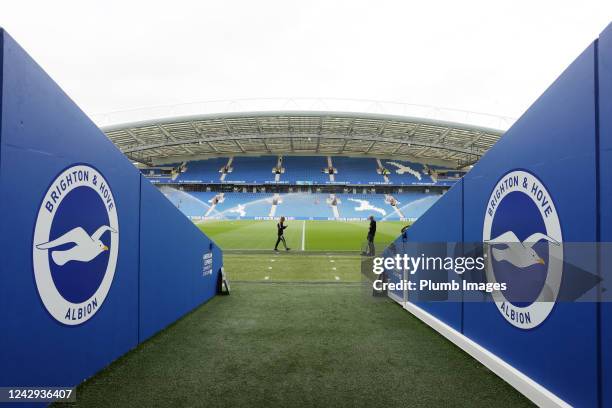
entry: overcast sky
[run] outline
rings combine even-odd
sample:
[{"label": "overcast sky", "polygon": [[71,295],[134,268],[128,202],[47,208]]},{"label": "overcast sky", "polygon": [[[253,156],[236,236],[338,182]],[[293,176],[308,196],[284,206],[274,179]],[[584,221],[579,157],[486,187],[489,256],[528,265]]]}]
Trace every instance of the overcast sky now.
[{"label": "overcast sky", "polygon": [[121,110],[220,99],[263,97],[328,97],[385,100],[430,105],[518,117],[562,71],[612,20],[612,1],[481,1],[288,1],[112,1],[48,1],[0,0],[0,23],[89,115]]}]

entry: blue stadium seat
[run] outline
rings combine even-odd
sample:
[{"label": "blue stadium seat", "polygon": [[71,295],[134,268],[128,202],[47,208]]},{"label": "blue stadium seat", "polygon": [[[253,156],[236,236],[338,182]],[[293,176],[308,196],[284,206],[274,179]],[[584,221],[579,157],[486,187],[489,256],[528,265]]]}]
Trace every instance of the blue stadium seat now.
[{"label": "blue stadium seat", "polygon": [[376,160],[371,158],[333,157],[333,167],[337,169],[337,173],[334,179],[338,182],[347,182],[351,184],[384,184],[384,177],[376,172],[378,166]]},{"label": "blue stadium seat", "polygon": [[429,175],[425,174],[423,164],[410,162],[405,160],[383,159],[381,161],[384,167],[388,169],[391,173],[388,177],[391,183],[397,185],[428,185],[435,184]]},{"label": "blue stadium seat", "polygon": [[336,194],[336,197],[341,201],[338,205],[340,218],[360,219],[364,219],[372,215],[379,221],[394,210],[389,204],[385,202],[385,194]]},{"label": "blue stadium seat", "polygon": [[283,156],[283,167],[285,168],[285,172],[281,177],[282,180],[290,183],[311,182],[317,184],[324,184],[329,181],[329,175],[321,171],[327,167],[327,158],[323,156]]},{"label": "blue stadium seat", "polygon": [[214,216],[226,219],[251,219],[263,217],[268,217],[272,204],[273,194],[265,193],[224,193],[224,201],[217,204]]},{"label": "blue stadium seat", "polygon": [[[208,212],[208,217],[224,219],[256,219],[269,217],[275,194],[269,193],[250,193],[232,192],[223,194],[223,201],[218,203],[209,213],[213,198],[221,193],[207,192],[186,192],[170,187],[164,186],[161,191],[173,204],[189,217],[204,217]],[[377,220],[386,221],[401,220],[400,216],[386,199],[385,194],[335,194],[339,201],[337,205],[340,219],[365,219],[373,214]],[[279,200],[275,214],[276,217],[283,216],[290,218],[301,219],[326,220],[334,217],[333,209],[328,202],[330,195],[321,193],[289,193],[279,195]],[[409,192],[391,195],[397,200],[397,206],[404,218],[415,219],[421,216],[441,195],[434,193]]]},{"label": "blue stadium seat", "polygon": [[[412,219],[417,219],[435,203],[442,195],[436,193],[430,194],[411,192],[407,193],[393,194],[393,196],[398,202],[398,207],[405,218]],[[391,221],[393,218],[389,218]]]},{"label": "blue stadium seat", "polygon": [[209,201],[218,193],[204,192],[186,192],[170,187],[162,187],[161,190],[164,195],[180,210],[188,217],[203,217],[211,207]]},{"label": "blue stadium seat", "polygon": [[178,175],[176,181],[180,183],[187,183],[191,182],[204,183],[219,183],[221,174],[219,171],[222,167],[226,165],[229,159],[227,158],[212,158],[207,160],[195,161],[189,162],[186,164],[187,168],[185,172]]},{"label": "blue stadium seat", "polygon": [[333,217],[332,209],[327,202],[329,194],[305,193],[280,194],[281,203],[277,207],[276,216],[293,217],[297,219],[327,219]]},{"label": "blue stadium seat", "polygon": [[274,182],[275,176],[272,170],[277,164],[278,157],[274,156],[264,156],[260,157],[235,157],[232,164],[233,171],[226,176],[225,182],[248,183],[267,183]]}]

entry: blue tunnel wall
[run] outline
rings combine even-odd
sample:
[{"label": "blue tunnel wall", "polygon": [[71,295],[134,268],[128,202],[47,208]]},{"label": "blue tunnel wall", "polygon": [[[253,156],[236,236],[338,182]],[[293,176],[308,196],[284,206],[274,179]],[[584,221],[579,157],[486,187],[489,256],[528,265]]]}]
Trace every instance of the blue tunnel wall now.
[{"label": "blue tunnel wall", "polygon": [[[409,229],[408,240],[416,245],[426,242],[482,242],[486,215],[490,205],[490,197],[498,182],[511,171],[527,171],[536,177],[550,194],[555,206],[563,242],[612,242],[612,123],[612,26],[610,26],[559,77],[458,184],[451,189]],[[521,328],[510,323],[500,312],[494,302],[419,302],[418,292],[411,302],[495,355],[561,399],[574,406],[612,406],[611,384],[612,362],[610,347],[612,340],[612,310],[609,303],[583,302],[557,302],[542,323],[530,328]],[[563,258],[588,270],[597,270],[606,281],[612,279],[610,251],[592,249],[592,256],[582,257],[567,250]],[[512,222],[519,224],[526,222],[522,213],[512,214]],[[398,248],[402,242],[401,237],[394,242]]]},{"label": "blue tunnel wall", "polygon": [[[0,362],[0,386],[70,386],[78,384],[186,313],[214,296],[218,273],[222,264],[222,252],[188,220],[173,207],[164,196],[146,181],[129,161],[6,32],[0,30],[0,198]],[[73,190],[60,193],[48,237],[75,222],[90,226],[85,229],[89,236],[95,231],[91,228],[110,223],[116,229],[101,234],[101,241],[108,249],[90,261],[72,261],[58,267],[51,250],[42,258],[35,238],[41,229],[41,214],[46,213],[47,197],[58,184],[56,177],[74,166],[87,166],[98,191],[76,183]],[[53,286],[76,304],[84,300],[78,297],[92,292],[95,303],[87,320],[77,312],[58,317],[51,312],[61,303],[53,303],[47,291]],[[41,285],[45,269],[40,267],[39,259],[47,260],[53,281],[48,285]],[[212,253],[212,266],[204,267],[206,253]],[[95,184],[92,177],[97,174],[105,181]],[[109,288],[105,297],[98,291],[107,284]],[[107,190],[112,193],[106,198],[101,194]]]}]

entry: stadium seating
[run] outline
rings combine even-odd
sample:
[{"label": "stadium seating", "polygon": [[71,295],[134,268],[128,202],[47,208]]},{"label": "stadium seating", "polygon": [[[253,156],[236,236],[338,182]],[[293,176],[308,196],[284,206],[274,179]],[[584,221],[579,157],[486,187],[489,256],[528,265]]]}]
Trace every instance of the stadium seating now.
[{"label": "stadium seating", "polygon": [[[410,219],[417,219],[435,203],[442,195],[436,194],[425,194],[413,192],[409,193],[393,194],[393,196],[398,202],[398,208],[405,218]],[[391,215],[384,220],[393,220],[396,215]]]},{"label": "stadium seating", "polygon": [[234,219],[253,219],[257,218],[268,217],[272,204],[273,194],[265,193],[223,193],[223,201],[217,204],[214,212],[210,215],[215,218]]},{"label": "stadium seating", "polygon": [[[202,192],[185,192],[169,186],[164,186],[160,189],[172,203],[187,216],[193,218],[246,219],[258,219],[270,217],[273,204],[276,197],[277,205],[274,216],[283,216],[293,219],[305,219],[324,220],[336,218],[343,219],[365,219],[371,215],[382,221],[416,219],[438,200],[440,194],[414,192],[395,194],[391,196],[383,194],[336,194],[338,215],[334,216],[331,195],[322,193],[289,193],[285,194],[232,192],[228,193]],[[213,207],[213,199],[218,196],[222,199]],[[391,203],[391,197],[396,200],[396,208]]]},{"label": "stadium seating", "polygon": [[187,162],[185,172],[178,175],[175,181],[179,183],[219,183],[221,174],[219,170],[228,163],[229,158],[225,157],[226,158],[212,158],[207,160]]},{"label": "stadium seating", "polygon": [[[337,171],[332,182],[329,175],[321,170],[328,167],[327,156],[282,156],[282,167],[285,171],[276,179],[272,169],[277,166],[278,156],[263,156],[259,157],[247,156],[236,156],[231,160],[230,170],[224,178],[220,170],[230,162],[230,157],[213,158],[206,160],[194,161],[185,163],[185,169],[174,178],[162,175],[158,169],[142,169],[143,175],[154,182],[165,184],[190,183],[218,184],[222,183],[251,184],[335,184],[368,185],[386,184],[395,185],[429,185],[452,186],[457,179],[429,176],[425,165],[402,160],[382,159],[381,163],[389,172],[387,181],[377,170],[379,166],[375,158],[332,157],[332,166]],[[429,165],[428,170],[449,170],[444,167]],[[182,164],[164,165],[179,168]]]},{"label": "stadium seating", "polygon": [[277,164],[278,156],[264,156],[262,157],[235,157],[232,164],[233,171],[226,176],[225,182],[242,183],[261,183],[259,184],[274,182],[275,176],[272,170]]},{"label": "stadium seating", "polygon": [[340,157],[333,157],[333,165],[338,171],[337,175],[335,176],[336,182],[345,182],[351,184],[380,184],[384,183],[384,177],[376,172],[378,166],[374,158],[362,158]]},{"label": "stadium seating", "polygon": [[171,201],[173,205],[183,212],[187,217],[203,217],[207,213],[211,206],[210,200],[212,200],[218,193],[207,192],[189,193],[173,188],[165,186],[161,188],[162,193]]},{"label": "stadium seating", "polygon": [[339,201],[338,206],[340,218],[357,219],[364,219],[372,215],[379,219],[383,218],[393,211],[393,208],[385,202],[385,195],[381,194],[337,194],[336,196]]},{"label": "stadium seating", "polygon": [[300,219],[327,219],[333,217],[332,209],[327,202],[329,195],[325,194],[293,193],[280,195],[280,203],[275,214],[291,218]]},{"label": "stadium seating", "polygon": [[388,177],[392,184],[403,185],[426,185],[435,184],[431,177],[426,174],[425,173],[424,165],[419,163],[415,163],[403,160],[387,159],[381,160],[384,167],[388,169],[391,173]]},{"label": "stadium seating", "polygon": [[317,156],[313,157],[309,156],[283,156],[283,167],[285,168],[285,172],[280,179],[289,183],[302,184],[312,183],[317,184],[326,184],[329,180],[329,175],[322,172],[322,169],[327,167],[327,160],[325,156]]}]

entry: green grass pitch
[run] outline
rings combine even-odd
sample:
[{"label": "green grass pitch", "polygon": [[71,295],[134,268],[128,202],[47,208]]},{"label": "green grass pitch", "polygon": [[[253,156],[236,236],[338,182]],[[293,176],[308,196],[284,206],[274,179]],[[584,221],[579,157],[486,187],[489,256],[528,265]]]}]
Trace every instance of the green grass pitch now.
[{"label": "green grass pitch", "polygon": [[[317,221],[297,221],[287,221],[288,227],[285,231],[285,237],[288,245],[294,250],[317,251],[360,251],[365,243],[369,224],[365,222]],[[273,249],[276,239],[276,221],[237,220],[239,221],[206,221],[198,223],[199,228],[224,249],[250,250],[255,249]],[[407,223],[399,222],[378,222],[375,242],[378,246],[387,244],[399,236],[401,228]],[[304,247],[302,247],[302,237],[304,237]]]},{"label": "green grass pitch", "polygon": [[370,408],[419,407],[532,407],[528,400],[475,360],[390,300],[367,297],[357,284],[240,283],[230,296],[214,298],[170,327],[139,346],[77,389],[77,407],[366,407]]},{"label": "green grass pitch", "polygon": [[[502,407],[532,406],[527,399],[475,360],[388,298],[372,298],[370,287],[361,280],[359,253],[363,247],[368,228],[368,222],[289,221],[286,238],[293,251],[272,251],[276,238],[275,221],[206,221],[197,225],[224,250],[224,267],[230,279],[232,295],[214,298],[142,344],[78,387],[76,406],[91,407],[288,407],[435,407],[439,406]],[[379,222],[376,240],[378,252],[398,236],[403,223]]]}]

